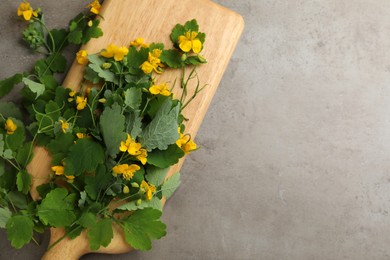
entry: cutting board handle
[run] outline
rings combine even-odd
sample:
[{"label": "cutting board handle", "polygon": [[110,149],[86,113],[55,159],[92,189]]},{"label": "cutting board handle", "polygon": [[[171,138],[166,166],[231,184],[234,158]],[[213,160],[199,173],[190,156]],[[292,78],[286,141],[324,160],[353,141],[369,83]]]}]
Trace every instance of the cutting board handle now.
[{"label": "cutting board handle", "polygon": [[42,260],[77,260],[81,258],[84,254],[88,253],[88,240],[83,237],[85,236],[80,236],[72,240],[67,237],[63,239],[58,241],[65,235],[65,230],[60,228],[51,228],[50,233],[51,233],[50,246],[59,241],[56,245],[55,245],[49,250],[45,254],[42,258]]}]

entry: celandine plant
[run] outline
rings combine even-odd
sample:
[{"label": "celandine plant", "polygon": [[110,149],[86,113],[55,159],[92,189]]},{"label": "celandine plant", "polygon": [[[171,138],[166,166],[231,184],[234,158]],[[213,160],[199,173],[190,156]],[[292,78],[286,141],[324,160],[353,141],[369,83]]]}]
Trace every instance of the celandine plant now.
[{"label": "celandine plant", "polygon": [[[66,71],[67,62],[62,52],[70,44],[83,44],[103,34],[99,27],[99,19],[92,19],[99,15],[100,5],[97,0],[89,5],[90,15],[81,14],[71,21],[67,29],[47,29],[41,9],[33,9],[27,1],[20,4],[17,14],[29,23],[23,34],[23,39],[34,51],[44,56],[36,62],[32,73],[21,73],[0,81],[0,97],[6,95],[16,84],[23,83],[24,87],[21,91],[25,116],[14,103],[0,102],[0,227],[7,229],[7,236],[13,247],[20,248],[34,239],[34,232],[41,233],[49,227],[66,228],[65,237],[74,238],[86,230],[91,250],[98,250],[100,246],[108,246],[113,237],[113,224],[122,227],[126,242],[135,249],[146,250],[151,249],[151,240],[160,238],[166,234],[166,225],[160,221],[162,205],[160,200],[171,196],[180,183],[179,173],[165,180],[169,167],[177,163],[179,159],[197,148],[190,135],[185,133],[183,110],[202,89],[196,71],[197,66],[206,62],[200,54],[206,35],[200,32],[195,19],[182,25],[177,24],[170,34],[175,49],[165,49],[162,43],[146,44],[142,38],[132,41],[129,46],[109,45],[98,54],[89,54],[83,49],[76,54],[77,63],[86,65],[84,79],[78,91],[63,88],[55,79],[55,74]],[[44,146],[50,153],[52,160],[52,172],[47,183],[37,187],[40,198],[34,201],[29,192],[32,184],[32,177],[27,168],[33,157],[34,146]],[[169,69],[182,69],[182,77],[178,84],[182,94],[176,99],[171,92],[174,86],[158,80],[158,75]],[[189,81],[195,81],[195,89],[192,93],[188,88]],[[187,66],[191,66],[190,72],[186,73]]]}]

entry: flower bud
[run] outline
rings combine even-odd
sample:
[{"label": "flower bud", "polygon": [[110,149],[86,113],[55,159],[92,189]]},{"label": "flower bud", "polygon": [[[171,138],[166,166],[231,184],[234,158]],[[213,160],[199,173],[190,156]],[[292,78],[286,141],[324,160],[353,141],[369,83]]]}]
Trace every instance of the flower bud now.
[{"label": "flower bud", "polygon": [[130,191],[129,187],[126,185],[123,187],[123,192],[124,194],[128,194]]},{"label": "flower bud", "polygon": [[91,19],[88,23],[88,26],[91,27],[92,27],[93,23]]},{"label": "flower bud", "polygon": [[184,53],[181,57],[181,61],[185,61],[187,59],[187,55]]},{"label": "flower bud", "polygon": [[135,182],[132,182],[131,185],[133,188],[139,188],[139,184]]},{"label": "flower bud", "polygon": [[201,55],[198,55],[198,58],[200,62],[205,63],[207,62],[205,58]]},{"label": "flower bud", "polygon": [[107,100],[104,98],[102,98],[98,100],[100,103],[106,103]]},{"label": "flower bud", "polygon": [[103,63],[102,66],[103,69],[107,69],[111,68],[112,64],[110,63]]},{"label": "flower bud", "polygon": [[143,200],[139,199],[136,201],[136,205],[138,206],[141,205],[142,201]]}]

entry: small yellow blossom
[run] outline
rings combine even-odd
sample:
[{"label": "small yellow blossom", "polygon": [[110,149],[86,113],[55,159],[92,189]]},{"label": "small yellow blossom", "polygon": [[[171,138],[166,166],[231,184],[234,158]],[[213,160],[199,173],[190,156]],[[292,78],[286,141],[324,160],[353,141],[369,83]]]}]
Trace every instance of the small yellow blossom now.
[{"label": "small yellow blossom", "polygon": [[149,184],[143,180],[141,183],[140,189],[144,190],[145,194],[147,200],[150,201],[152,199],[153,195],[153,194],[156,190],[156,188],[153,184]]},{"label": "small yellow blossom", "polygon": [[147,150],[143,148],[142,149],[142,145],[134,140],[133,140],[129,134],[127,134],[127,138],[125,142],[123,141],[121,141],[119,149],[120,151],[125,152],[127,151],[130,155],[134,156],[144,165],[146,164],[147,160]]},{"label": "small yellow blossom", "polygon": [[75,176],[71,175],[67,176],[69,175],[65,175],[66,178],[69,183],[73,183],[75,178]]},{"label": "small yellow blossom", "polygon": [[124,58],[128,53],[128,48],[124,47],[119,47],[113,44],[110,44],[107,48],[100,53],[103,57],[107,58],[111,58],[113,57],[115,61],[122,61]]},{"label": "small yellow blossom", "polygon": [[101,5],[98,0],[95,0],[86,7],[89,8],[90,8],[90,12],[97,15],[98,14],[100,13]]},{"label": "small yellow blossom", "polygon": [[74,101],[74,96],[75,96],[77,92],[76,91],[73,91],[69,92],[69,95],[68,102],[70,102]]},{"label": "small yellow blossom", "polygon": [[77,110],[82,110],[86,107],[87,103],[87,98],[79,96],[76,97]]},{"label": "small yellow blossom", "polygon": [[140,170],[140,166],[139,166],[135,164],[127,165],[129,164],[123,164],[115,166],[112,169],[115,174],[122,174],[124,179],[129,180],[131,179],[136,171]]},{"label": "small yellow blossom", "polygon": [[86,50],[79,50],[81,51],[77,52],[76,57],[78,64],[83,65],[89,64],[88,63],[88,54]]},{"label": "small yellow blossom", "polygon": [[171,94],[170,90],[168,89],[167,84],[162,84],[160,85],[152,85],[149,89],[150,93],[154,95],[156,95],[160,94],[164,96],[170,96]]},{"label": "small yellow blossom", "polygon": [[157,73],[159,74],[162,73],[161,67],[162,69],[163,65],[161,62],[160,58],[162,51],[159,49],[155,49],[151,52],[149,52],[148,56],[148,60],[143,63],[140,67],[143,71],[146,74],[150,74],[153,70]]},{"label": "small yellow blossom", "polygon": [[56,175],[63,175],[64,173],[64,166],[55,166],[51,167],[52,171],[55,172]]},{"label": "small yellow blossom", "polygon": [[190,52],[191,50],[195,53],[199,53],[201,51],[202,47],[202,43],[198,37],[197,39],[198,34],[197,32],[189,31],[188,31],[183,35],[179,36],[178,40],[180,49],[185,52]]},{"label": "small yellow blossom", "polygon": [[149,46],[150,45],[145,43],[143,38],[136,38],[135,40],[130,43],[130,46],[140,47],[144,48],[148,48]]},{"label": "small yellow blossom", "polygon": [[177,145],[187,154],[188,154],[192,151],[196,150],[197,148],[197,147],[196,143],[192,140],[191,139],[189,135],[185,135],[180,132],[180,127],[179,130],[180,137],[176,142]]},{"label": "small yellow blossom", "polygon": [[144,165],[146,164],[147,160],[147,150],[143,148],[139,150],[140,152],[140,154],[135,157]]},{"label": "small yellow blossom", "polygon": [[5,126],[4,127],[7,132],[8,135],[13,135],[17,128],[17,126],[13,121],[11,118],[8,118],[5,123]]},{"label": "small yellow blossom", "polygon": [[84,133],[76,133],[77,138],[79,139],[88,138],[88,135]]},{"label": "small yellow blossom", "polygon": [[19,16],[23,16],[23,18],[27,21],[31,20],[32,16],[37,17],[38,17],[38,12],[37,10],[33,10],[33,8],[31,7],[29,2],[22,2],[19,7],[17,11],[17,15]]},{"label": "small yellow blossom", "polygon": [[60,120],[61,124],[61,129],[63,133],[66,133],[69,128],[69,123],[63,120]]}]

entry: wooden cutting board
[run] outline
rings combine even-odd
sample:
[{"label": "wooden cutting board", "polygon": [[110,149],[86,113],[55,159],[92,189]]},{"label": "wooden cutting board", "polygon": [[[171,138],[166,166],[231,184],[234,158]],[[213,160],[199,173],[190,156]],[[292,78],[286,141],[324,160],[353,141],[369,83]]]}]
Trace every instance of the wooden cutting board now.
[{"label": "wooden cutting board", "polygon": [[[101,12],[103,18],[100,25],[104,33],[103,37],[91,40],[88,44],[82,47],[90,54],[99,52],[110,44],[115,44],[121,46],[126,46],[137,37],[143,37],[148,43],[155,42],[162,42],[169,49],[172,45],[169,36],[173,27],[178,23],[184,24],[187,20],[197,19],[201,31],[207,35],[203,50],[201,54],[207,59],[208,63],[199,67],[198,73],[201,84],[209,84],[184,111],[185,116],[190,119],[186,125],[186,131],[195,137],[238,41],[244,27],[244,22],[241,16],[209,0],[115,0],[105,0]],[[46,253],[43,259],[69,260],[78,259],[83,255],[91,252],[84,232],[81,236],[73,240],[65,239]],[[36,147],[34,158],[28,168],[33,177],[33,185],[31,192],[34,199],[38,198],[35,188],[46,181],[48,176],[51,172],[50,156],[45,149]],[[124,242],[120,229],[115,229],[114,239],[107,248],[100,248],[99,253],[109,253],[114,254],[127,252],[132,249]],[[74,62],[64,82],[63,86],[78,90],[82,79],[84,67]],[[181,74],[177,71],[167,70],[161,76],[157,76],[157,82],[174,82]],[[58,240],[65,232],[61,229],[52,229],[50,244]],[[176,165],[171,167],[167,177],[179,171],[183,163],[184,158]],[[180,88],[176,87],[174,93],[180,94]]]}]

